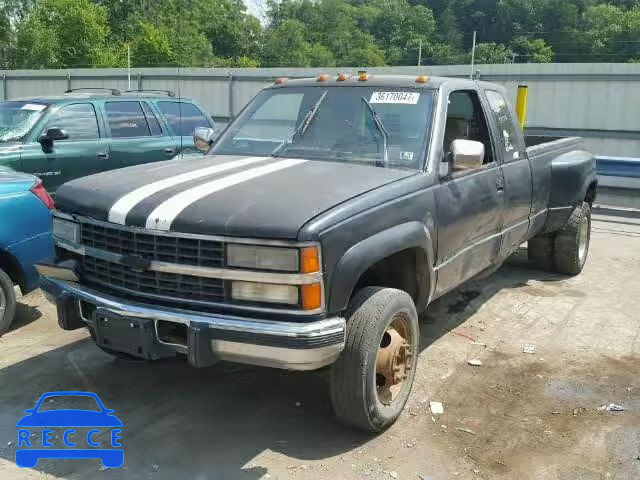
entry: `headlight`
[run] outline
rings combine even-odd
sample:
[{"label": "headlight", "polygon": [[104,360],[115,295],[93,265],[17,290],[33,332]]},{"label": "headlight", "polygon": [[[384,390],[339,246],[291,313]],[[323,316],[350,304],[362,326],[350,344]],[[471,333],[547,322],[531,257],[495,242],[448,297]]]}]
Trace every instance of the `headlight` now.
[{"label": "headlight", "polygon": [[261,302],[285,304],[290,304],[295,305],[299,303],[299,290],[297,286],[289,285],[266,284],[238,281],[232,282],[232,299],[237,300],[255,302]]},{"label": "headlight", "polygon": [[68,242],[75,244],[79,243],[80,229],[79,224],[69,221],[54,217],[52,224],[52,233],[55,238]]},{"label": "headlight", "polygon": [[263,270],[274,270],[292,272],[297,272],[299,269],[299,249],[292,248],[259,246],[239,244],[229,244],[227,247],[227,265],[233,267]]}]

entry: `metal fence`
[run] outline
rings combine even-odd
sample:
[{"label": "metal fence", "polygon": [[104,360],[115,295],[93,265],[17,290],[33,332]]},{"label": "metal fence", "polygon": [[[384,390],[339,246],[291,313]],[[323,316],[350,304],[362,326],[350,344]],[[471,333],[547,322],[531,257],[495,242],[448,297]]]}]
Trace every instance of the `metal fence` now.
[{"label": "metal fence", "polygon": [[[514,99],[518,83],[529,84],[528,132],[533,134],[578,135],[586,138],[588,149],[601,156],[640,157],[640,64],[510,64],[506,65],[480,65],[475,68],[483,79],[505,85]],[[152,68],[132,70],[130,81],[127,69],[80,69],[76,70],[0,71],[2,99],[59,94],[70,88],[89,87],[163,89],[171,89],[183,96],[193,98],[203,105],[219,124],[224,125],[262,88],[281,75],[289,78],[312,76],[322,73],[357,72],[355,68],[326,68],[322,69],[274,68],[232,70],[215,68]],[[375,74],[423,74],[435,76],[469,76],[470,65],[458,66],[369,68],[369,72]]]}]

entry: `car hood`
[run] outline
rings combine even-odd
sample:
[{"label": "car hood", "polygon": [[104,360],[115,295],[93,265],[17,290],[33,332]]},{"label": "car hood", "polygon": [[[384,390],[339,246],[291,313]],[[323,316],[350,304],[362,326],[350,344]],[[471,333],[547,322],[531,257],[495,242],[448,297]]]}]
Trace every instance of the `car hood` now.
[{"label": "car hood", "polygon": [[352,198],[387,184],[415,174],[411,171],[380,168],[370,166],[332,162],[260,157],[208,156],[136,166],[82,178],[65,184],[56,191],[56,205],[62,211],[129,226],[186,233],[226,235],[265,238],[296,238],[299,229],[308,221],[331,208]]},{"label": "car hood", "polygon": [[115,416],[100,412],[95,411],[83,410],[61,409],[35,413],[22,417],[17,423],[16,427],[117,427],[122,426],[122,422]]}]

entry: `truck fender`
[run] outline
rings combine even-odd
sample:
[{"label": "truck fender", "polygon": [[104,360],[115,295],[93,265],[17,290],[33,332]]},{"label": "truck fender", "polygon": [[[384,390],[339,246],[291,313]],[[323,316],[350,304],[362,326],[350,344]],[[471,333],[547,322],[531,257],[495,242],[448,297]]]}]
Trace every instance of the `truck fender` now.
[{"label": "truck fender", "polygon": [[[596,167],[595,157],[586,151],[578,150],[563,154],[552,160],[552,181],[549,205],[549,211],[544,230],[548,232],[559,230],[566,223],[574,208],[587,199],[588,193],[597,186]],[[590,200],[593,201],[592,194]]]},{"label": "truck fender", "polygon": [[595,157],[589,153],[581,150],[577,150],[563,154],[552,160],[552,183],[550,203],[550,207],[558,207],[568,205],[577,205],[585,199],[588,189],[596,180],[596,168]]},{"label": "truck fender", "polygon": [[418,271],[419,276],[422,280],[419,286],[419,297],[416,302],[418,312],[424,311],[435,287],[435,272],[433,268],[434,248],[431,236],[425,225],[419,222],[409,222],[382,231],[357,243],[347,250],[339,262],[332,276],[330,292],[329,311],[335,312],[344,310],[347,306],[353,291],[360,277],[372,266],[379,261],[389,256],[410,248],[420,248],[426,256],[426,260],[422,274]]}]

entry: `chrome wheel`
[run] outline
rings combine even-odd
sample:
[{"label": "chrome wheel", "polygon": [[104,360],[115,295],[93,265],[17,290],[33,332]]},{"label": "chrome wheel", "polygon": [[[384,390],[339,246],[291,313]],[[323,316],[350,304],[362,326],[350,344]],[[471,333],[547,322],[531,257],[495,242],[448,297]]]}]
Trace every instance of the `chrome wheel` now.
[{"label": "chrome wheel", "polygon": [[405,382],[411,369],[413,353],[412,348],[412,340],[408,323],[404,316],[398,315],[393,318],[382,336],[376,358],[376,389],[379,401],[385,405],[390,405],[408,382]]},{"label": "chrome wheel", "polygon": [[580,226],[579,237],[578,257],[580,264],[584,264],[586,259],[590,238],[590,222],[588,216],[583,216],[582,221]]}]

